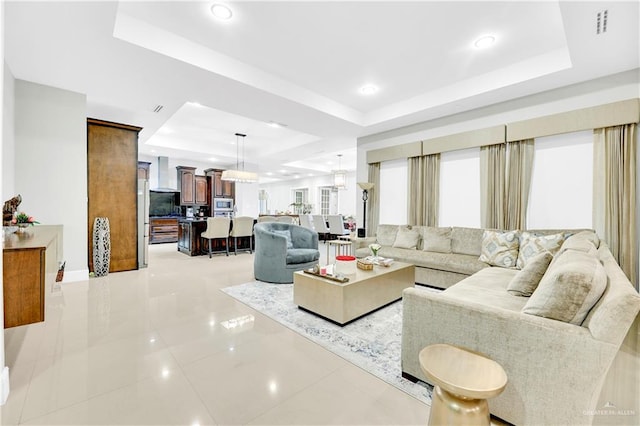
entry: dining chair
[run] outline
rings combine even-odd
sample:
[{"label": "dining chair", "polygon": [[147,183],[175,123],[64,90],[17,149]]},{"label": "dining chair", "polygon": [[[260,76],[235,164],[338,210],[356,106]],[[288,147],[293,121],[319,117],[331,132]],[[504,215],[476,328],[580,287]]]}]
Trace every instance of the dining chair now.
[{"label": "dining chair", "polygon": [[308,229],[314,230],[314,227],[311,219],[311,215],[307,214],[301,214],[300,216],[299,214],[300,225]]},{"label": "dining chair", "polygon": [[321,215],[314,215],[312,216],[313,220],[313,226],[316,232],[323,237],[323,241],[327,242],[326,241],[330,231],[329,230],[325,221],[324,217]]},{"label": "dining chair", "polygon": [[327,220],[329,224],[329,232],[331,236],[335,235],[337,239],[337,237],[350,234],[349,230],[345,229],[344,224],[344,220],[342,215],[328,215]]}]

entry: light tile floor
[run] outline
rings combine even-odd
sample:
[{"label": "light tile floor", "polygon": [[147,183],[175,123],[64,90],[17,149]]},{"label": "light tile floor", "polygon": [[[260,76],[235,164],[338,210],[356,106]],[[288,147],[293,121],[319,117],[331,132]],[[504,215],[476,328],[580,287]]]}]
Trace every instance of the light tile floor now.
[{"label": "light tile floor", "polygon": [[[426,424],[429,407],[221,292],[220,288],[253,280],[253,255],[241,252],[237,256],[191,257],[178,253],[175,244],[151,245],[149,267],[143,270],[117,273],[83,282],[64,284],[61,291],[47,295],[46,322],[5,330],[6,362],[10,369],[11,392],[7,404],[1,407],[2,425],[21,424],[162,424],[185,425],[230,424]],[[224,328],[222,322],[248,314],[254,315],[255,321],[233,329]]]}]

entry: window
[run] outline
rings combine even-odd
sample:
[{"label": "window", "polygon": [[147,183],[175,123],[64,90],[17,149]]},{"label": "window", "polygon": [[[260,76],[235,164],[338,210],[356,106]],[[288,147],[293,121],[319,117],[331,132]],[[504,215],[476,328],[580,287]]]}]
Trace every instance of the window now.
[{"label": "window", "polygon": [[527,227],[531,229],[549,228],[553,229],[576,228],[592,228],[593,170],[593,132],[589,130],[545,137],[535,138],[535,147],[534,162],[531,181],[531,189],[528,206]]},{"label": "window", "polygon": [[479,148],[466,149],[442,153],[440,167],[440,191],[439,226],[449,226],[480,227],[480,152]]},{"label": "window", "polygon": [[408,190],[407,179],[408,170],[406,157],[405,159],[395,160],[382,162],[380,166],[379,210],[379,224],[403,224],[407,223],[407,194]]},{"label": "window", "polygon": [[331,191],[331,187],[323,187],[321,188],[320,189],[320,214],[323,215],[329,215],[330,213],[330,203]]}]

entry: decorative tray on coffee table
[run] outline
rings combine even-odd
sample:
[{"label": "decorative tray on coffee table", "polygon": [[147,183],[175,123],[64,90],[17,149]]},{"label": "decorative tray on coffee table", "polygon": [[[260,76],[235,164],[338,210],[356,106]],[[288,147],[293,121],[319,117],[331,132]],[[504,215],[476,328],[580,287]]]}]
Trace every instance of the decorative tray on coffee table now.
[{"label": "decorative tray on coffee table", "polygon": [[306,269],[302,272],[312,275],[334,281],[342,283],[346,283],[350,280],[346,277],[340,277],[328,274],[324,275],[315,272],[311,269]]}]

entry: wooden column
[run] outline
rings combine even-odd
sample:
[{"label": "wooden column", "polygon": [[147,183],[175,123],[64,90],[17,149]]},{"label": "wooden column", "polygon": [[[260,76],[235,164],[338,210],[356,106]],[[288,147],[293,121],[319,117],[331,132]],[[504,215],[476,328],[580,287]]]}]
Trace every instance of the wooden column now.
[{"label": "wooden column", "polygon": [[93,272],[93,224],[95,217],[108,217],[110,223],[111,249],[110,272],[124,271],[137,269],[137,185],[138,173],[137,146],[140,127],[108,122],[88,118],[87,123],[88,179],[88,236],[89,270]]}]

